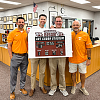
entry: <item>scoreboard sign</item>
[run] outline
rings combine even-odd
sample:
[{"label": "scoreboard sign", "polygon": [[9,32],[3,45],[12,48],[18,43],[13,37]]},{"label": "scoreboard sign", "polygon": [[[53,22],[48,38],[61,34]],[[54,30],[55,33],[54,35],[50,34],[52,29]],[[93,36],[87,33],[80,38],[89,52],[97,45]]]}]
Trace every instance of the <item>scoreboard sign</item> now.
[{"label": "scoreboard sign", "polygon": [[47,30],[43,31],[43,33],[41,32],[35,32],[35,50],[36,56],[35,54],[36,57],[43,56],[65,56],[65,37],[63,33],[64,32],[60,32],[55,30]]},{"label": "scoreboard sign", "polygon": [[28,44],[29,52],[28,50],[29,54],[29,58],[46,58],[61,57],[71,57],[72,55],[72,50],[71,35],[71,29],[38,29],[34,30],[36,29],[31,29],[30,33],[28,35],[28,42],[29,46]]}]

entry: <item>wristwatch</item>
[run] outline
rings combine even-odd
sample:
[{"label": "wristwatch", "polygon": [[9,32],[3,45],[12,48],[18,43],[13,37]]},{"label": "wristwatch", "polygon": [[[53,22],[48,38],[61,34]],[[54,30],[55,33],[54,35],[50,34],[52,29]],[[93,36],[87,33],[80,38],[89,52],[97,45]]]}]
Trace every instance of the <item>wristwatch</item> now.
[{"label": "wristwatch", "polygon": [[91,60],[91,57],[88,57],[88,60]]}]

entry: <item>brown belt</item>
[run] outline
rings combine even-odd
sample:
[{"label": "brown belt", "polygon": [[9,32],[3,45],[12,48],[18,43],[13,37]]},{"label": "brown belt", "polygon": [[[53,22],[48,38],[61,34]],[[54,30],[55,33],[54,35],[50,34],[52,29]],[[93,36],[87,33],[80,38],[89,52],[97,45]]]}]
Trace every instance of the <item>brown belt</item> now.
[{"label": "brown belt", "polygon": [[13,54],[21,56],[24,56],[28,53],[25,53],[21,54],[12,52],[12,54]]}]

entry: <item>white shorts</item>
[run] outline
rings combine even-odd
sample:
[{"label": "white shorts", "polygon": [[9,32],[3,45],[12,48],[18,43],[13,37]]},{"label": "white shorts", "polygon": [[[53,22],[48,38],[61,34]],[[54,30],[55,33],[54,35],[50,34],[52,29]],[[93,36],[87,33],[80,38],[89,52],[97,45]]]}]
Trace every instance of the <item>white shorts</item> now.
[{"label": "white shorts", "polygon": [[74,73],[77,72],[77,66],[78,68],[80,73],[81,73],[85,74],[86,72],[86,60],[85,62],[77,64],[73,63],[70,63],[69,61],[69,71],[70,73]]}]

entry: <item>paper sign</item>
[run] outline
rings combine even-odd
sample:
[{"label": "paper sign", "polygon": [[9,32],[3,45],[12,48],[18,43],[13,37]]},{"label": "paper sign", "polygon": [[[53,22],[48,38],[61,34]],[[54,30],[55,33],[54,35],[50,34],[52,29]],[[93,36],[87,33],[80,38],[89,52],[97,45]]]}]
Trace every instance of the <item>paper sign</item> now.
[{"label": "paper sign", "polygon": [[71,33],[71,29],[69,28],[67,29],[31,29],[29,34],[28,35],[28,48],[29,58],[47,58],[62,57],[72,57],[72,44]]}]

